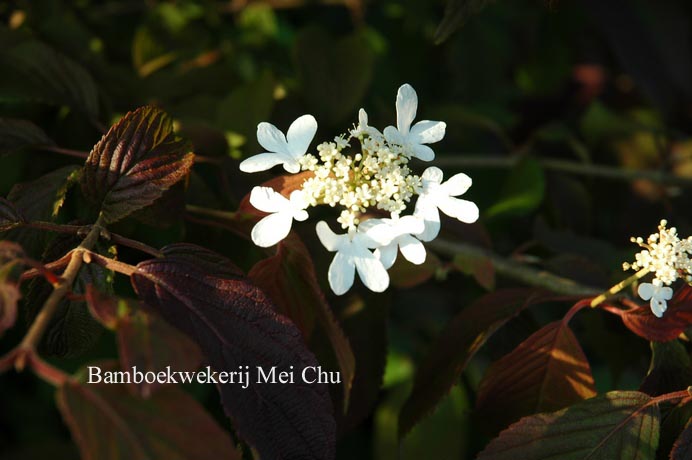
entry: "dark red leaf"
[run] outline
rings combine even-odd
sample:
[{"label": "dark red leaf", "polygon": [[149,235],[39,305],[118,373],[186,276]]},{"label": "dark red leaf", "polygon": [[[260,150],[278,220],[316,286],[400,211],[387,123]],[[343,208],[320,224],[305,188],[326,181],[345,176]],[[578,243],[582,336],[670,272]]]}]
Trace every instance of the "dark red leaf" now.
[{"label": "dark red leaf", "polygon": [[677,391],[688,386],[692,383],[692,362],[688,353],[684,346],[678,341],[671,341],[665,343],[651,342],[652,354],[651,364],[646,377],[640,387],[639,391],[654,396],[660,395],[671,392]]},{"label": "dark red leaf", "polygon": [[229,274],[227,269],[219,269],[206,258],[200,263],[181,252],[179,246],[176,251],[165,251],[166,257],[140,263],[132,277],[132,284],[141,299],[171,324],[184,332],[198,344],[208,362],[217,371],[238,371],[248,366],[252,376],[256,376],[258,365],[266,371],[276,365],[276,372],[292,371],[296,374],[295,383],[286,385],[259,383],[251,378],[247,389],[232,384],[218,385],[226,412],[232,420],[240,436],[254,446],[263,458],[280,459],[332,459],[335,454],[335,426],[331,404],[326,385],[304,383],[300,375],[306,367],[319,365],[302,340],[301,332],[286,318],[276,313],[274,307],[260,290],[239,276]]},{"label": "dark red leaf", "polygon": [[305,246],[296,234],[290,234],[287,238],[278,244],[276,255],[260,261],[249,272],[248,277],[265,292],[278,308],[280,313],[290,318],[301,330],[306,340],[310,337],[315,316],[329,339],[338,362],[344,388],[344,399],[346,408],[355,371],[355,359],[350,345],[334,315],[318,283],[313,262]]},{"label": "dark red leaf", "polygon": [[477,460],[544,460],[549,458],[564,460],[603,459],[611,460],[622,459],[654,459],[659,439],[659,422],[660,414],[658,405],[651,403],[651,398],[643,393],[631,391],[614,391],[598,397],[590,399],[556,412],[533,415],[522,419],[502,432],[478,455]]},{"label": "dark red leaf", "polygon": [[477,398],[477,408],[482,418],[493,428],[502,428],[523,416],[541,412],[557,410],[580,400],[597,395],[589,364],[576,338],[565,321],[556,321],[545,326],[532,335],[511,352],[493,364],[486,373],[480,385]]},{"label": "dark red leaf", "polygon": [[[202,361],[201,353],[197,345],[186,336],[154,314],[147,313],[136,300],[119,298],[98,292],[92,286],[88,286],[86,294],[87,303],[92,314],[107,327],[116,331],[121,369],[131,369],[136,366],[139,371],[157,373],[170,367],[174,371],[192,371],[198,368]],[[162,385],[158,381],[150,383],[145,381],[131,384],[142,397],[148,397]]]},{"label": "dark red leaf", "polygon": [[648,305],[637,309],[623,311],[620,315],[624,324],[634,333],[650,341],[664,342],[676,339],[683,332],[692,325],[692,288],[688,285],[682,285],[668,303],[668,308],[662,318],[657,318],[651,311]]},{"label": "dark red leaf", "polygon": [[[69,379],[58,391],[56,395],[58,406],[80,450],[83,460],[151,460],[155,459],[178,460],[240,460],[242,456],[228,435],[196,401],[178,387],[171,385],[161,389],[151,398],[145,400],[131,395],[122,384],[91,383],[85,384]],[[103,379],[105,372],[118,370],[114,365],[99,365]],[[88,370],[82,371],[88,375]]]},{"label": "dark red leaf", "polygon": [[692,456],[692,424],[689,420],[685,428],[676,440],[670,453],[670,460],[689,460]]},{"label": "dark red leaf", "polygon": [[187,144],[175,136],[171,120],[163,111],[147,105],[125,115],[94,147],[86,161],[82,187],[86,196],[101,205],[101,210],[106,222],[114,222],[123,218],[130,214],[151,204],[162,196],[164,192],[188,174],[193,162],[193,156]]},{"label": "dark red leaf", "polygon": [[537,294],[535,290],[527,289],[509,289],[487,294],[460,312],[448,325],[433,345],[427,355],[417,369],[412,392],[402,409],[399,420],[400,434],[405,434],[423,417],[431,412],[440,400],[456,382],[471,358],[492,334],[523,309],[532,304],[552,299],[544,294]]}]

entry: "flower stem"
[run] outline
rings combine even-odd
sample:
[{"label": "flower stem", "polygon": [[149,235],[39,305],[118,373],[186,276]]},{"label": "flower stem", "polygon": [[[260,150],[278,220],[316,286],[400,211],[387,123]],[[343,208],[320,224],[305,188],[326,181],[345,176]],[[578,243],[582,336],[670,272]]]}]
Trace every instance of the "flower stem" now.
[{"label": "flower stem", "polygon": [[617,284],[612,287],[607,291],[601,294],[593,299],[590,305],[593,309],[605,301],[610,297],[619,292],[628,286],[632,284],[643,277],[651,271],[647,268],[640,270],[626,279]]}]

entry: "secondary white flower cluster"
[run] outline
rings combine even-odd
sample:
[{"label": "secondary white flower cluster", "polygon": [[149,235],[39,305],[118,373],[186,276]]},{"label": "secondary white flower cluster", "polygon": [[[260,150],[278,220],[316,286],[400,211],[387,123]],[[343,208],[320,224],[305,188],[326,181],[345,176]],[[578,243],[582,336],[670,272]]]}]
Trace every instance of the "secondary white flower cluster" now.
[{"label": "secondary white flower cluster", "polygon": [[661,317],[667,308],[667,301],[672,298],[673,290],[670,285],[680,278],[688,282],[692,281],[692,236],[684,239],[679,238],[675,227],[667,228],[667,220],[661,220],[657,233],[651,234],[646,242],[640,237],[630,239],[644,249],[635,255],[635,260],[632,264],[628,263],[623,264],[623,270],[647,270],[655,275],[651,283],[641,283],[638,288],[638,292],[641,298],[650,302],[651,310],[657,317]]},{"label": "secondary white flower cluster", "polygon": [[[478,219],[479,211],[474,203],[456,197],[465,193],[473,183],[469,177],[460,173],[443,182],[443,173],[438,167],[429,167],[419,176],[412,172],[408,163],[414,158],[427,162],[434,159],[434,152],[427,144],[438,142],[444,137],[446,124],[438,121],[421,121],[414,124],[418,102],[416,91],[407,83],[399,88],[396,99],[397,127],[389,126],[381,132],[368,124],[368,116],[362,108],[359,113],[359,123],[346,134],[318,145],[315,153],[307,153],[317,130],[317,121],[310,115],[302,116],[292,123],[285,135],[270,123],[259,123],[257,133],[258,142],[267,151],[242,161],[240,169],[245,172],[264,171],[281,164],[288,173],[307,171],[314,173],[288,198],[269,187],[254,187],[249,201],[256,209],[270,214],[256,223],[251,235],[255,245],[268,248],[288,236],[293,220],[302,221],[308,219],[307,208],[324,204],[342,209],[336,221],[346,233],[336,235],[325,221],[317,222],[316,231],[319,239],[326,249],[336,254],[329,268],[328,278],[332,290],[339,296],[352,287],[356,271],[366,287],[377,292],[383,292],[389,285],[388,269],[393,265],[399,251],[410,263],[419,264],[425,262],[426,252],[422,242],[430,241],[438,235],[440,227],[440,211],[463,222],[472,223]],[[362,219],[366,213],[376,210],[386,213],[390,217]],[[404,215],[411,207],[413,197],[417,197],[412,213]],[[360,148],[353,152],[351,144],[356,142]]]}]

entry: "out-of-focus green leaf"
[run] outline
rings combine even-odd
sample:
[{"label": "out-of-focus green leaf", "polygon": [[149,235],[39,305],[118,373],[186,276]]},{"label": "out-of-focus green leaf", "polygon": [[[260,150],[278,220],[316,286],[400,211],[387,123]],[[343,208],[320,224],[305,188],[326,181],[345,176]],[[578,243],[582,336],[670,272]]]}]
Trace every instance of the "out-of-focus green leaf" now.
[{"label": "out-of-focus green leaf", "polygon": [[355,117],[357,108],[370,84],[375,59],[367,38],[364,33],[356,33],[336,40],[321,29],[311,28],[305,30],[296,38],[294,56],[303,96],[315,116],[329,125],[335,125],[350,116]]},{"label": "out-of-focus green leaf", "polygon": [[91,75],[79,64],[49,47],[37,41],[28,41],[10,49],[4,50],[3,54],[7,65],[10,69],[19,72],[30,86],[33,93],[51,103],[65,104],[86,114],[94,120],[98,116],[99,106],[98,89]]},{"label": "out-of-focus green leaf", "polygon": [[536,460],[550,457],[565,460],[599,459],[618,460],[641,459],[654,459],[659,439],[660,410],[657,404],[651,404],[651,398],[643,393],[630,391],[615,391],[585,401],[557,412],[540,414],[523,418],[503,432],[478,455],[477,460]]},{"label": "out-of-focus green leaf", "polygon": [[489,218],[504,215],[525,215],[535,210],[543,201],[545,189],[545,177],[543,169],[538,161],[528,158],[520,162],[516,166],[511,172],[504,189],[503,198],[485,211],[485,217]]},{"label": "out-of-focus green leaf", "polygon": [[16,152],[28,148],[47,145],[53,145],[53,141],[47,136],[43,130],[31,122],[24,120],[0,118],[0,154],[6,154]]},{"label": "out-of-focus green leaf", "polygon": [[157,39],[148,27],[142,26],[136,32],[132,44],[132,54],[133,64],[137,72],[140,77],[145,77],[163,68],[175,60],[177,56],[175,52],[167,52],[163,46],[155,40]]},{"label": "out-of-focus green leaf", "polygon": [[[229,436],[195,400],[176,386],[167,386],[148,399],[137,398],[127,392],[125,385],[101,383],[86,384],[69,380],[58,389],[56,397],[58,406],[84,459],[141,460],[159,459],[182,460],[216,460],[221,459],[238,460],[242,458]],[[104,372],[118,371],[115,366],[97,365]],[[84,369],[82,373],[88,376],[89,369]]]}]

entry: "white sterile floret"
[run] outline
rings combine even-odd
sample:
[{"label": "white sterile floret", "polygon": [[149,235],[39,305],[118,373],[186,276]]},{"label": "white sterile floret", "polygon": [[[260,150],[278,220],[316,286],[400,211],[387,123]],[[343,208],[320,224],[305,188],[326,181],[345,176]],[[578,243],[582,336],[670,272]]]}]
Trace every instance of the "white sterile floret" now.
[{"label": "white sterile floret", "polygon": [[268,151],[245,159],[240,165],[241,171],[250,173],[267,170],[277,165],[281,164],[288,173],[298,173],[301,168],[301,159],[306,153],[310,143],[314,137],[317,129],[317,123],[313,115],[303,115],[297,119],[290,125],[286,136],[272,124],[263,122],[258,125],[257,132],[257,137],[259,144]]},{"label": "white sterile floret", "polygon": [[257,209],[270,214],[259,221],[253,228],[251,234],[252,241],[258,246],[263,247],[273,246],[286,237],[290,231],[293,220],[304,221],[308,218],[308,214],[305,210],[308,205],[304,198],[303,192],[299,190],[293,191],[288,199],[271,188],[258,186],[252,189],[249,202]]},{"label": "white sterile floret", "polygon": [[383,136],[381,132],[368,124],[368,116],[364,109],[361,108],[359,111],[359,123],[354,129],[350,130],[350,135],[355,138],[361,138],[368,136],[376,139],[381,142],[383,140]]},{"label": "white sterile floret", "polygon": [[438,235],[440,228],[440,218],[438,210],[449,216],[457,219],[465,223],[472,223],[478,220],[479,210],[475,203],[454,197],[464,194],[472,185],[472,179],[465,174],[460,173],[453,176],[443,183],[443,173],[438,167],[428,167],[421,176],[422,185],[416,205],[414,214],[425,221],[425,230],[417,237],[422,241],[431,241]]},{"label": "white sterile floret", "polygon": [[368,230],[373,228],[377,225],[385,225],[388,233],[392,239],[390,243],[376,249],[374,253],[382,262],[385,268],[389,268],[395,263],[399,249],[405,259],[414,264],[419,265],[426,261],[426,253],[424,245],[414,235],[418,235],[424,231],[425,225],[423,220],[415,216],[408,216],[400,217],[394,213],[390,219],[385,218],[381,219],[371,219],[364,222],[360,225],[359,230]]},{"label": "white sterile floret", "polygon": [[641,283],[638,287],[638,293],[641,298],[646,301],[650,300],[650,306],[651,310],[656,317],[661,318],[667,309],[667,301],[671,299],[673,295],[673,289],[662,284],[659,280],[655,279],[652,283]]},{"label": "white sterile floret", "polygon": [[401,146],[405,154],[426,161],[434,160],[435,155],[433,150],[425,144],[438,142],[444,137],[446,126],[444,122],[424,120],[419,122],[412,126],[411,125],[416,115],[418,100],[415,90],[408,84],[404,84],[399,88],[396,99],[397,127],[389,126],[384,130],[384,135],[387,142]]},{"label": "white sterile floret", "polygon": [[383,244],[381,239],[378,243],[370,233],[353,229],[344,234],[338,235],[331,230],[326,222],[320,221],[316,227],[318,237],[327,250],[336,254],[330,265],[328,273],[328,280],[331,288],[335,294],[341,295],[348,291],[353,284],[356,270],[366,287],[375,292],[383,292],[389,286],[389,276],[381,261],[370,250]]},{"label": "white sterile floret", "polygon": [[635,263],[623,263],[623,269],[641,270],[646,269],[655,275],[654,281],[658,280],[663,285],[670,285],[679,278],[685,278],[692,273],[692,236],[682,240],[678,237],[676,227],[666,228],[668,222],[662,219],[658,228],[659,232],[650,235],[645,243],[642,237],[630,239],[644,249],[635,256]]}]

